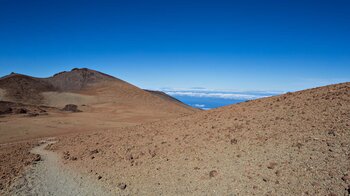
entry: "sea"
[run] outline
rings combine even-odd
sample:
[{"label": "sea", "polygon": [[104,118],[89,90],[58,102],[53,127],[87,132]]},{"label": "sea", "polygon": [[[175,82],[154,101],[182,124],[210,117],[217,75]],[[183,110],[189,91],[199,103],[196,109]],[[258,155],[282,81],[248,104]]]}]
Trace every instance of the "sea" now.
[{"label": "sea", "polygon": [[194,97],[188,96],[174,95],[172,96],[184,103],[193,107],[198,108],[204,110],[208,110],[224,106],[238,103],[247,101],[249,99],[231,99],[212,97]]},{"label": "sea", "polygon": [[204,110],[208,110],[229,105],[243,102],[260,98],[278,95],[284,93],[281,91],[245,91],[223,90],[217,90],[201,88],[179,89],[164,88],[162,91],[167,94],[190,106]]}]

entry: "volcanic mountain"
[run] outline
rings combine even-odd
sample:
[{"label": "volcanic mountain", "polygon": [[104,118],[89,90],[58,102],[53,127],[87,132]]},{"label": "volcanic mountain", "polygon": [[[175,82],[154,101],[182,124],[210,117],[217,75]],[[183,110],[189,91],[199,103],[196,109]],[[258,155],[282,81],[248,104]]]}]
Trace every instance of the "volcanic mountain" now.
[{"label": "volcanic mountain", "polygon": [[101,111],[97,108],[103,108],[107,110],[111,110],[122,107],[130,109],[135,108],[170,113],[190,113],[196,110],[168,96],[156,91],[146,91],[139,88],[119,79],[100,72],[84,68],[80,69],[76,68],[70,71],[58,73],[51,77],[47,78],[39,78],[13,73],[7,76],[0,78],[0,100],[5,101],[18,102],[27,104],[44,105],[58,107],[62,107],[67,104],[74,104],[79,106],[84,105],[90,106],[84,110],[92,111],[95,109]]},{"label": "volcanic mountain", "polygon": [[199,111],[161,92],[144,90],[112,76],[93,70],[82,68],[56,74],[47,78],[38,78],[15,73],[0,78],[0,184],[0,195],[4,195],[2,191],[11,184],[20,173],[24,171],[24,167],[36,160],[38,157],[28,152],[36,143],[39,138],[56,137],[62,135],[69,135],[73,133],[93,131],[97,130],[104,131],[120,127],[126,127],[148,122],[189,115]]},{"label": "volcanic mountain", "polygon": [[[0,78],[0,95],[2,103],[15,108],[21,113],[21,107],[25,104],[35,105],[27,110],[43,111],[52,110],[49,114],[26,118],[20,115],[5,115],[0,120],[0,193],[21,193],[21,187],[28,187],[25,195],[41,194],[48,190],[46,185],[50,185],[51,190],[64,190],[69,186],[73,190],[78,190],[80,185],[94,185],[106,189],[113,195],[348,195],[350,191],[350,83],[343,83],[254,100],[207,111],[198,111],[161,92],[143,90],[116,78],[88,69],[74,69],[69,72],[63,72],[48,78],[36,78],[15,74]],[[54,136],[57,143],[51,144],[46,148],[56,152],[41,151],[36,155],[29,153],[33,146],[38,144],[37,140],[28,140]],[[25,170],[25,166],[39,160],[41,155],[50,154],[54,157],[50,160],[44,158],[37,165],[45,166],[20,181],[16,180]],[[66,106],[66,104],[74,104],[83,112],[71,113],[51,108]],[[63,168],[76,176],[72,179]],[[35,189],[29,187],[34,181]],[[60,162],[59,167],[52,162]]]}]

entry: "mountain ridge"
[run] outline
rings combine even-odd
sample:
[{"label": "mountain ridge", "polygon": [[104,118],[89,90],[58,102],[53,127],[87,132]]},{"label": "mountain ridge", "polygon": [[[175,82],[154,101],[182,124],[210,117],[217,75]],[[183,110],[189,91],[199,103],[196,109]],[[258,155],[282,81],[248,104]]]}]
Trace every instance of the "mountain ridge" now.
[{"label": "mountain ridge", "polygon": [[[38,78],[21,74],[13,73],[0,78],[0,90],[3,90],[0,94],[0,100],[23,103],[34,104],[42,104],[50,106],[61,107],[65,104],[76,104],[78,105],[85,104],[112,103],[131,104],[142,106],[146,106],[150,109],[164,110],[178,112],[189,112],[197,110],[175,99],[171,99],[166,96],[159,96],[159,93],[143,90],[127,82],[110,75],[97,71],[86,68],[75,68],[70,71],[63,71],[46,78]],[[160,104],[163,107],[153,107]]]}]

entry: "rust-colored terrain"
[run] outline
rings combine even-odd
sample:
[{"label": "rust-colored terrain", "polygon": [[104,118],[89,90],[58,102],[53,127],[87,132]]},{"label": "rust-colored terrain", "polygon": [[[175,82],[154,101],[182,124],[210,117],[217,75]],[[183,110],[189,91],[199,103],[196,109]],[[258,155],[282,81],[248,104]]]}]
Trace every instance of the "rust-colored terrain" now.
[{"label": "rust-colored terrain", "polygon": [[110,185],[113,190],[121,183],[127,184],[126,190],[116,189],[118,194],[127,194],[136,195],[151,194],[180,195],[184,194],[209,195],[342,195],[349,194],[350,150],[350,83],[345,83],[256,100],[208,111],[204,111],[181,118],[154,122],[127,128],[115,129],[104,132],[97,132],[64,137],[53,148],[63,156],[67,152],[78,159],[73,161],[67,158],[66,163],[88,174],[102,177],[100,180]]},{"label": "rust-colored terrain", "polygon": [[[0,154],[1,158],[0,171],[0,190],[6,189],[12,183],[15,176],[20,173],[24,165],[29,165],[34,155],[29,153],[31,147],[36,145],[38,139],[66,134],[96,130],[102,131],[118,127],[124,127],[146,122],[192,114],[198,111],[178,101],[172,100],[168,97],[157,92],[148,92],[116,78],[96,71],[83,68],[84,69],[74,69],[68,72],[62,72],[48,78],[39,78],[13,73],[0,79]],[[76,111],[82,112],[67,111],[68,106],[76,106]]]},{"label": "rust-colored terrain", "polygon": [[[242,103],[207,111],[197,111],[159,92],[145,91],[113,77],[97,72],[85,69],[76,69],[69,72],[64,72],[47,79],[35,79],[37,85],[46,87],[34,91],[39,93],[38,97],[31,101],[25,96],[29,89],[22,95],[22,88],[15,90],[1,86],[11,75],[0,80],[0,94],[7,105],[2,111],[7,111],[0,120],[1,147],[0,151],[1,161],[1,188],[5,194],[24,170],[25,165],[38,161],[38,157],[28,152],[37,143],[37,139],[55,135],[58,142],[49,146],[50,150],[56,152],[60,160],[66,167],[70,168],[106,187],[113,195],[349,195],[350,188],[350,83],[345,83],[316,88]],[[32,107],[41,109],[45,105],[45,114],[29,117],[27,113],[18,113],[19,108]],[[61,111],[66,104],[75,104],[81,112]],[[6,108],[12,107],[10,114]]]},{"label": "rust-colored terrain", "polygon": [[[105,74],[84,68],[82,69],[74,69],[68,72],[62,72],[48,78],[37,78],[13,73],[7,76],[0,78],[0,115],[2,114],[0,133],[0,143],[18,141],[24,139],[58,135],[62,133],[73,132],[96,129],[120,127],[150,121],[190,114],[197,111],[197,110],[156,91],[146,91],[121,80]],[[63,109],[67,104],[75,105],[77,111],[83,111],[79,113],[68,112]],[[35,118],[25,118],[29,116],[38,116]]]}]

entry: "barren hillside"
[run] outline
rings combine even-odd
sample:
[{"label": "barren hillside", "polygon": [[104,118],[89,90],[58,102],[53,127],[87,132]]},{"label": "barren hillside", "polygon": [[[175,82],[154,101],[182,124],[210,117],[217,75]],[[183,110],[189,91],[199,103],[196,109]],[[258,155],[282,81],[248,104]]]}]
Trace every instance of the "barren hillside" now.
[{"label": "barren hillside", "polygon": [[31,165],[36,159],[34,155],[29,152],[36,143],[39,138],[60,136],[71,133],[85,132],[95,130],[105,131],[121,127],[133,126],[145,122],[149,122],[192,114],[199,111],[165,95],[160,96],[155,92],[148,92],[126,82],[108,75],[96,71],[83,68],[60,73],[48,78],[37,78],[13,73],[0,79],[0,155],[1,159],[0,166],[0,194],[12,184],[19,175],[23,174],[25,166]]},{"label": "barren hillside", "polygon": [[[204,111],[182,118],[148,123],[141,125],[102,132],[93,132],[86,135],[82,134],[71,135],[61,138],[59,142],[51,148],[60,153],[63,158],[67,152],[75,159],[65,158],[64,162],[85,174],[92,176],[108,185],[111,189],[119,194],[145,195],[149,194],[176,195],[193,194],[202,195],[348,195],[350,190],[350,83],[343,83],[251,101],[209,111]],[[116,188],[121,184],[126,185],[121,188]]]},{"label": "barren hillside", "polygon": [[1,100],[11,101],[16,102],[21,102],[35,104],[40,104],[44,98],[41,94],[42,92],[53,91],[57,90],[54,86],[46,82],[41,79],[19,74],[12,73],[10,75],[0,78],[0,87],[4,92],[0,99]]},{"label": "barren hillside", "polygon": [[0,78],[0,100],[7,101],[34,104],[41,104],[50,106],[61,107],[67,104],[89,105],[92,109],[88,111],[94,111],[93,109],[102,107],[107,109],[122,107],[126,107],[132,110],[146,110],[164,113],[181,114],[196,111],[196,109],[190,107],[176,100],[167,98],[166,96],[158,96],[157,94],[145,91],[139,88],[119,79],[97,71],[85,68],[79,69],[75,68],[67,72],[65,71],[48,78],[36,78],[19,74],[13,74]]},{"label": "barren hillside", "polygon": [[97,71],[84,68],[80,69],[76,68],[69,71],[65,71],[58,73],[53,76],[46,79],[45,80],[52,85],[58,89],[62,91],[79,91],[85,88],[91,87],[93,85],[97,83],[101,83],[111,81],[116,81],[127,84],[123,81],[111,76]]},{"label": "barren hillside", "polygon": [[[72,168],[78,178],[88,176],[89,181],[96,186],[100,183],[114,194],[125,195],[194,195],[346,195],[350,193],[350,82],[327,86],[246,102],[208,111],[195,110],[170,97],[159,92],[143,90],[120,80],[95,71],[84,69],[75,69],[46,79],[40,79],[14,74],[0,79],[1,96],[14,102],[1,102],[1,111],[4,117],[0,119],[0,140],[1,146],[0,150],[1,164],[0,190],[6,194],[10,190],[18,191],[15,178],[22,175],[25,167],[41,159],[28,152],[37,142],[27,140],[42,137],[55,136],[58,142],[49,148],[58,154],[49,153],[52,160],[43,162],[32,171],[41,172],[40,167],[51,167],[50,161],[54,160],[53,170],[60,172],[60,176],[50,175],[54,179],[58,178],[70,182],[69,177],[57,167],[62,161],[67,169]],[[83,112],[71,113],[51,107],[38,106],[42,104],[61,108],[68,103],[76,104]],[[43,115],[29,116],[23,111],[39,113],[44,109]],[[31,100],[32,105],[17,103],[24,99]],[[45,187],[45,178],[40,176],[41,187]],[[31,177],[39,174],[34,172],[28,176],[35,183],[39,183]],[[7,143],[24,140],[28,142]],[[74,181],[75,184],[81,184],[81,181]],[[47,151],[40,151],[44,156]],[[51,183],[53,189],[58,188]],[[30,98],[26,97],[31,92]]]},{"label": "barren hillside", "polygon": [[[24,140],[47,136],[54,136],[64,134],[71,132],[77,132],[101,129],[109,129],[117,127],[132,126],[140,123],[153,121],[192,114],[198,110],[190,107],[166,95],[160,96],[160,93],[152,92],[148,92],[126,82],[111,76],[90,69],[82,68],[60,73],[48,78],[37,78],[13,73],[7,76],[0,78],[0,114],[2,118],[0,121],[0,143],[4,143]],[[76,111],[83,111],[78,113],[73,113],[63,109],[68,104],[75,104]]]}]

